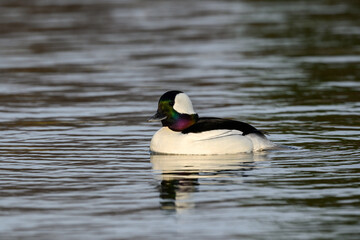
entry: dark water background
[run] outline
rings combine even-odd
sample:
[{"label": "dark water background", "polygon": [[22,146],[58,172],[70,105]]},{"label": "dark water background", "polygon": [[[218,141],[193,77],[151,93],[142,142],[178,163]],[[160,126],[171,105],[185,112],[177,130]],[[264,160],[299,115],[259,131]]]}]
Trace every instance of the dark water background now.
[{"label": "dark water background", "polygon": [[[319,0],[315,1],[247,1],[215,0],[193,1],[114,1],[89,1],[1,0],[0,6],[0,239],[248,239],[359,239],[360,233],[360,93],[360,1]],[[277,143],[293,146],[300,149],[247,155],[198,157],[149,156],[148,147],[152,135],[161,126],[145,121],[155,111],[158,98],[163,92],[174,89],[185,91],[192,99],[196,110],[203,116],[228,117],[248,122],[270,133],[269,138]]]}]

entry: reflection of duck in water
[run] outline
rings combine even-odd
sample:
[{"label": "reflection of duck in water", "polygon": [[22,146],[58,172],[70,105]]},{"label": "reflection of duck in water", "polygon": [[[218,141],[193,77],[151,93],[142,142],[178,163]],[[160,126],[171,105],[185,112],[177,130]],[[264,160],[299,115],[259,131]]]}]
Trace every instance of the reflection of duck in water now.
[{"label": "reflection of duck in water", "polygon": [[197,191],[198,182],[198,178],[186,178],[182,179],[168,179],[167,180],[163,179],[160,184],[159,189],[161,201],[161,208],[165,210],[172,210],[189,209],[194,207],[194,205],[190,200],[189,202],[189,197],[190,193]]},{"label": "reflection of duck in water", "polygon": [[194,110],[191,102],[189,98],[186,94],[179,91],[169,91],[162,95],[158,103],[158,108],[156,114],[148,121],[161,121],[163,126],[161,129],[156,132],[151,141],[150,150],[155,153],[172,154],[199,154],[203,155],[220,154],[233,154],[245,152],[250,152],[273,148],[277,145],[269,141],[263,133],[254,127],[244,122],[218,118],[200,118]]},{"label": "reflection of duck in water", "polygon": [[179,211],[195,207],[195,204],[191,197],[191,193],[200,191],[199,187],[202,179],[212,179],[216,182],[216,178],[221,177],[223,185],[224,183],[224,178],[233,181],[233,175],[241,175],[241,177],[246,177],[246,172],[257,167],[255,161],[260,161],[265,160],[266,156],[264,155],[252,154],[243,154],[231,155],[211,155],[207,156],[199,155],[151,155],[151,161],[154,172],[158,174],[161,182],[158,187],[160,193],[161,207],[165,210],[174,210]]}]

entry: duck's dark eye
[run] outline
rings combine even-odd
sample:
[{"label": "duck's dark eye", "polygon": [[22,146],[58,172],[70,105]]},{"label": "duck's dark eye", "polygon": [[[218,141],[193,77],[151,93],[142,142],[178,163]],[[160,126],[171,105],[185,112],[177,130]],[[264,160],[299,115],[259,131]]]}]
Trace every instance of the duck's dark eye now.
[{"label": "duck's dark eye", "polygon": [[172,106],[174,106],[175,102],[173,101],[169,101],[169,105]]}]

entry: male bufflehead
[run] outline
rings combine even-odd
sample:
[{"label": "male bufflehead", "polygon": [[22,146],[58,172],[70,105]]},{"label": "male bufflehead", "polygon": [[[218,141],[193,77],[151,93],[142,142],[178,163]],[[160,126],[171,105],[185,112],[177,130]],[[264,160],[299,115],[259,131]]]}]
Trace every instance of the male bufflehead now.
[{"label": "male bufflehead", "polygon": [[226,119],[210,117],[199,117],[193,108],[190,98],[184,93],[180,91],[168,91],[160,97],[156,114],[148,120],[151,121],[161,121],[163,127],[155,133],[151,141],[150,147],[151,153],[170,154],[196,154],[201,155],[228,154],[232,154],[257,151],[273,148],[275,144],[268,140],[264,134],[254,127],[246,123],[238,121]]}]

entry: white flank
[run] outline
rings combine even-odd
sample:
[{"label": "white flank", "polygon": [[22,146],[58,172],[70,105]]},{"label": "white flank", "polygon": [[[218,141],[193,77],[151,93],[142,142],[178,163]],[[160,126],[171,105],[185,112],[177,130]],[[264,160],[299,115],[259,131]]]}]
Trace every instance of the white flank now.
[{"label": "white flank", "polygon": [[254,147],[253,151],[260,151],[268,149],[275,148],[276,146],[276,144],[275,144],[269,140],[265,137],[262,137],[256,134],[252,133],[248,134],[245,137],[249,138],[252,142]]},{"label": "white flank", "polygon": [[251,139],[241,135],[242,132],[235,130],[215,130],[198,133],[192,133],[184,134],[180,132],[174,132],[167,127],[163,127],[156,132],[151,141],[150,148],[151,152],[166,154],[175,154],[198,155],[210,155],[225,154],[248,153],[253,151],[254,147]]}]

